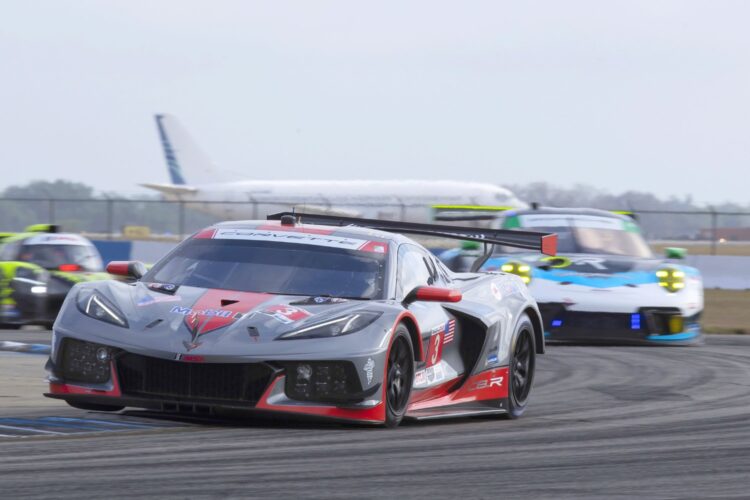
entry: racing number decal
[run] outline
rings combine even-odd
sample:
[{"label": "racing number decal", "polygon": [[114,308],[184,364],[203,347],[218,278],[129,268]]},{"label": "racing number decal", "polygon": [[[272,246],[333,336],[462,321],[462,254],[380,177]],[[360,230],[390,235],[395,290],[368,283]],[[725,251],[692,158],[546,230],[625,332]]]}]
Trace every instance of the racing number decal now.
[{"label": "racing number decal", "polygon": [[432,335],[430,339],[430,344],[428,350],[427,362],[426,366],[429,367],[434,365],[441,361],[442,355],[442,330]]}]

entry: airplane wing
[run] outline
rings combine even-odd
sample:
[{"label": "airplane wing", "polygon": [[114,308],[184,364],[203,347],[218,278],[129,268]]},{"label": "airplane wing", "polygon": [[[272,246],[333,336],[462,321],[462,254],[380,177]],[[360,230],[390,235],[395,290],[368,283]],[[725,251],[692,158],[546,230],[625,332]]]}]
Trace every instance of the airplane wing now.
[{"label": "airplane wing", "polygon": [[167,195],[172,196],[178,197],[184,195],[193,194],[197,192],[197,188],[185,185],[164,184],[150,183],[143,183],[145,184],[140,184],[140,186],[155,190]]}]

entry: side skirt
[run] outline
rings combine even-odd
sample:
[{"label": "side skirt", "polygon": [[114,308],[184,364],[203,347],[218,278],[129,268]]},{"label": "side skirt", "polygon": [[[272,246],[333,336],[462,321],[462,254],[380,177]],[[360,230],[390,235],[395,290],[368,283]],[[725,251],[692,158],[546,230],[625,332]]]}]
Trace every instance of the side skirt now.
[{"label": "side skirt", "polygon": [[480,403],[460,404],[444,407],[418,410],[407,413],[406,418],[414,420],[427,420],[447,418],[456,418],[485,415],[497,415],[507,413],[507,399],[499,399],[497,400],[488,400]]}]

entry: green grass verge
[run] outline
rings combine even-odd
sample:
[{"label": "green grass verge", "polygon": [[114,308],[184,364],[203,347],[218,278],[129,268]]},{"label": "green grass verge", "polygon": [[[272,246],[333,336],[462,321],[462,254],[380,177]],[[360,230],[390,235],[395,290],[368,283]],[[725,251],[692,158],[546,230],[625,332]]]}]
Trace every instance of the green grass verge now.
[{"label": "green grass verge", "polygon": [[702,321],[703,329],[706,333],[715,333],[750,334],[750,290],[730,290],[706,289],[705,294],[705,307]]}]

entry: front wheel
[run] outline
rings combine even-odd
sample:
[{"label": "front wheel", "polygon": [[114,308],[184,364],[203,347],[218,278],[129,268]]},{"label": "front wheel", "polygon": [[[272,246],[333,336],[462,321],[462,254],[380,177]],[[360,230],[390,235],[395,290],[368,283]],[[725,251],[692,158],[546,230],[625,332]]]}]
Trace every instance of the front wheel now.
[{"label": "front wheel", "polygon": [[536,350],[533,326],[528,316],[524,314],[519,320],[510,348],[509,367],[508,410],[508,416],[514,419],[520,417],[525,411],[533,382],[535,370],[535,360]]},{"label": "front wheel", "polygon": [[404,325],[400,324],[395,331],[389,352],[386,370],[385,391],[386,408],[385,425],[392,428],[398,426],[406,412],[413,383],[414,371],[414,359],[413,350],[408,330]]}]

